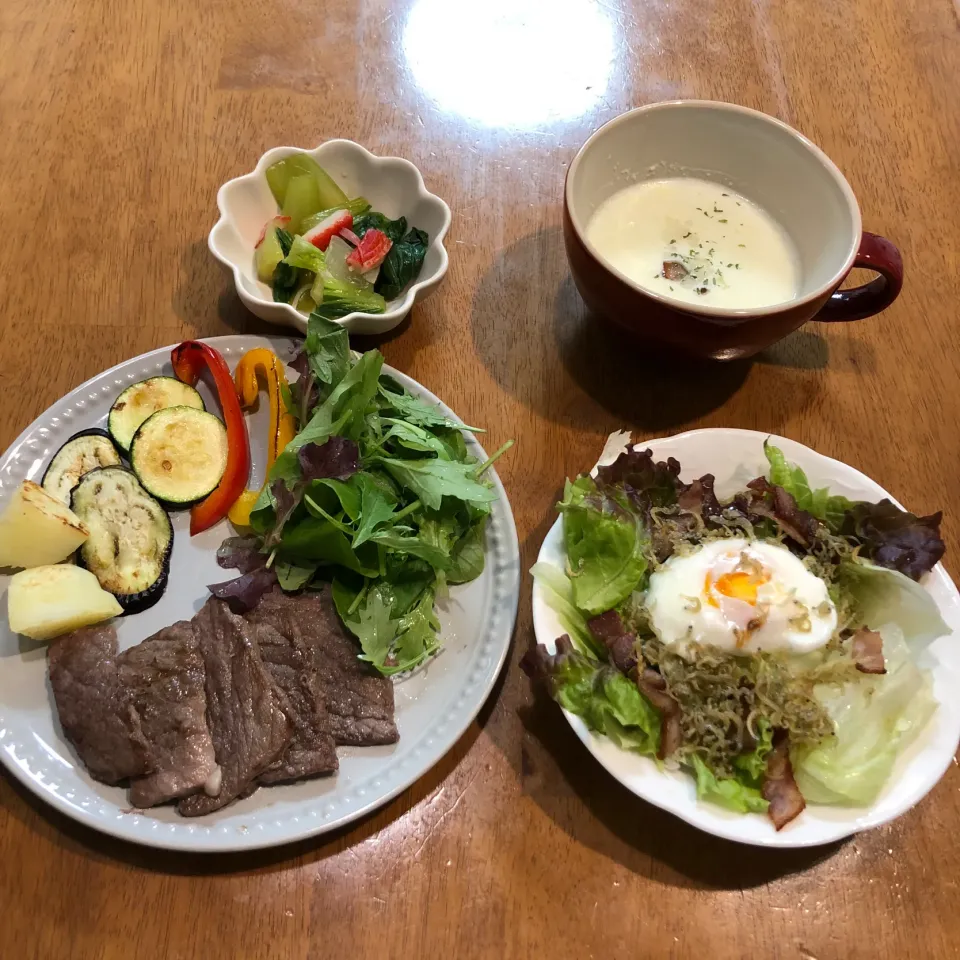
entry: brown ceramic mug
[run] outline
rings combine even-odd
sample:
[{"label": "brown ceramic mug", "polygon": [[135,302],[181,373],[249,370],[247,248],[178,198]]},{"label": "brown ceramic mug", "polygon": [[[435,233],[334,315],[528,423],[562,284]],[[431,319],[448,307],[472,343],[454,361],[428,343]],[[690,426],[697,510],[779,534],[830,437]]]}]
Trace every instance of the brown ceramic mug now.
[{"label": "brown ceramic mug", "polygon": [[[859,320],[881,312],[895,300],[902,286],[903,263],[896,247],[884,238],[862,231],[860,211],[851,187],[833,162],[807,138],[777,119],[738,105],[707,101],[673,101],[643,106],[613,119],[594,133],[578,152],[567,173],[564,197],[564,238],[571,271],[580,294],[591,309],[643,339],[701,357],[723,360],[753,355],[811,320],[835,322]],[[619,189],[643,180],[686,175],[716,181],[745,195],[777,220],[791,238],[799,257],[800,279],[798,294],[790,301],[761,308],[736,309],[678,302],[641,286],[607,262],[586,238],[586,224],[599,205]],[[837,289],[854,266],[874,270],[879,276],[861,286],[846,290]]]}]

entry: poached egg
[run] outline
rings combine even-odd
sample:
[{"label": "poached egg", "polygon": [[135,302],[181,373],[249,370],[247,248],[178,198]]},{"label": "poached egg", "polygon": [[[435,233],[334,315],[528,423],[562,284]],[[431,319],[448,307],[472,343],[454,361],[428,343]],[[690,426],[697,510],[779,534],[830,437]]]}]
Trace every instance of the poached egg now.
[{"label": "poached egg", "polygon": [[666,647],[684,656],[690,643],[713,646],[727,652],[787,651],[798,655],[825,646],[837,627],[837,612],[824,581],[809,571],[800,559],[783,546],[775,543],[735,538],[707,542],[686,555],[675,555],[651,576],[646,603],[653,630]]}]

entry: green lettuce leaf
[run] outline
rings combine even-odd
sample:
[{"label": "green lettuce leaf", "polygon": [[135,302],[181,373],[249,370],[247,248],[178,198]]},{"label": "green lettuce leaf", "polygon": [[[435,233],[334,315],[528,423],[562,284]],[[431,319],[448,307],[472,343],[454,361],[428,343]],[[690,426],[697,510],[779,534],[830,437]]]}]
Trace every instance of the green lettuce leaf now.
[{"label": "green lettuce leaf", "polygon": [[448,565],[449,557],[448,553],[425,541],[415,533],[411,532],[409,528],[402,528],[398,526],[373,533],[370,539],[383,547],[423,559],[436,569],[445,570]]},{"label": "green lettuce leaf", "polygon": [[764,452],[770,466],[769,476],[770,482],[784,489],[793,496],[799,509],[806,511],[825,523],[835,533],[840,533],[847,511],[853,506],[853,502],[843,496],[831,494],[828,487],[812,490],[804,471],[799,467],[789,463],[781,450],[766,440],[764,444]]},{"label": "green lettuce leaf", "polygon": [[284,591],[298,591],[308,584],[315,574],[317,569],[317,565],[309,565],[303,566],[280,560],[273,564],[279,584]]},{"label": "green lettuce leaf", "polygon": [[880,566],[897,570],[915,580],[931,570],[944,554],[945,547],[940,535],[941,513],[920,517],[902,509],[887,498],[877,503],[853,501],[839,495],[832,495],[828,489],[811,490],[805,474],[800,468],[787,462],[782,452],[767,441],[764,448],[770,467],[770,481],[793,495],[798,507],[824,522],[833,533],[843,536],[859,547],[860,555]]},{"label": "green lettuce leaf", "polygon": [[769,805],[757,787],[733,778],[718,778],[698,755],[692,754],[691,763],[696,779],[697,798],[718,805],[738,813],[764,813]]},{"label": "green lettuce leaf", "polygon": [[383,456],[380,461],[397,482],[415,494],[427,508],[440,509],[442,497],[452,497],[463,501],[480,502],[490,502],[498,498],[494,491],[476,479],[477,465],[437,459],[402,460]]},{"label": "green lettuce leaf", "polygon": [[404,448],[422,453],[436,453],[440,459],[448,460],[452,459],[448,446],[441,439],[425,428],[394,418],[382,417],[381,422],[389,428],[383,438],[384,443],[394,440]]},{"label": "green lettuce leaf", "polygon": [[361,659],[368,661],[382,674],[389,676],[415,668],[439,648],[439,623],[434,611],[434,595],[430,589],[421,590],[418,601],[403,614],[397,612],[397,598],[393,585],[386,580],[368,581],[357,592],[339,578],[334,582],[333,595],[338,612],[345,625],[359,640],[362,651]]},{"label": "green lettuce leaf", "polygon": [[366,476],[361,472],[357,472],[347,482],[332,478],[321,478],[311,481],[309,489],[319,487],[326,487],[335,495],[344,514],[350,521],[355,522],[361,517],[361,485]]},{"label": "green lettuce leaf", "polygon": [[369,540],[377,528],[391,519],[395,512],[395,502],[384,487],[377,483],[369,474],[361,472],[351,477],[350,483],[359,489],[360,499],[359,524],[353,539],[354,548]]},{"label": "green lettuce leaf", "polygon": [[411,611],[426,590],[433,590],[436,580],[436,573],[430,565],[421,559],[397,553],[388,553],[384,562],[385,568],[384,581],[389,584],[393,595],[392,616],[401,617]]},{"label": "green lettuce leaf", "polygon": [[285,527],[281,541],[277,549],[279,558],[304,566],[311,564],[339,565],[368,577],[376,576],[379,572],[376,549],[372,544],[364,544],[356,550],[352,548],[350,538],[328,519],[308,515],[302,519]]},{"label": "green lettuce leaf", "polygon": [[350,366],[350,354],[347,329],[315,313],[310,316],[304,346],[310,369],[319,381],[328,385],[340,383]]},{"label": "green lettuce leaf", "polygon": [[773,729],[768,721],[764,718],[760,718],[756,723],[757,742],[753,750],[733,758],[733,765],[738,768],[753,785],[758,785],[765,773],[767,757],[772,749]]},{"label": "green lettuce leaf", "polygon": [[432,590],[427,590],[413,609],[401,617],[394,649],[394,656],[404,669],[410,669],[424,660],[440,647],[438,635],[440,625],[434,609],[435,598]]},{"label": "green lettuce leaf", "polygon": [[648,756],[656,756],[660,739],[660,717],[658,712],[640,692],[635,683],[619,672],[573,649],[550,654],[539,645],[524,661],[524,669],[545,683],[552,697],[565,709],[581,717],[591,730],[608,737],[620,747]]},{"label": "green lettuce leaf", "polygon": [[482,574],[485,563],[484,546],[486,524],[484,519],[473,524],[452,547],[446,574],[447,583],[460,584],[470,582]]},{"label": "green lettuce leaf", "polygon": [[632,593],[646,573],[648,566],[646,551],[649,545],[649,533],[644,521],[636,514],[617,502],[599,494],[592,479],[582,476],[572,483],[567,482],[563,501],[557,506],[563,517],[563,528],[567,560],[573,585],[575,606],[590,616],[598,615],[618,605]]},{"label": "green lettuce leaf", "polygon": [[349,607],[342,610],[338,604],[338,611],[345,624],[358,639],[363,652],[361,658],[371,663],[381,672],[385,672],[385,666],[399,628],[399,619],[392,616],[392,597],[388,583],[375,583],[366,590],[357,606],[351,611]]},{"label": "green lettuce leaf", "polygon": [[365,426],[364,412],[377,392],[379,376],[383,365],[383,356],[377,351],[368,351],[345,373],[327,397],[314,411],[309,421],[287,445],[274,463],[269,475],[270,482],[282,478],[289,487],[301,475],[296,452],[308,443],[321,444],[335,434],[357,439]]},{"label": "green lettuce leaf", "polygon": [[543,593],[544,599],[548,606],[556,612],[562,627],[570,637],[572,642],[579,652],[595,660],[606,659],[606,650],[594,637],[588,627],[586,618],[575,605],[573,585],[563,571],[548,562],[538,562],[530,571]]},{"label": "green lettuce leaf", "polygon": [[432,429],[441,428],[459,432],[463,430],[475,433],[483,433],[482,429],[459,424],[442,413],[438,406],[428,404],[406,392],[402,386],[386,375],[380,378],[379,393],[383,406],[394,411],[400,417],[409,423]]}]

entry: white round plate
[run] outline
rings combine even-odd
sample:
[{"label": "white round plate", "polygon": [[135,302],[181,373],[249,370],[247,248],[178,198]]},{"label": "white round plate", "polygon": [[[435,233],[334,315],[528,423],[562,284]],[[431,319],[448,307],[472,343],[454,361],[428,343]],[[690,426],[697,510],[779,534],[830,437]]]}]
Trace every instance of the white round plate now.
[{"label": "white round plate", "polygon": [[[960,643],[960,594],[940,563],[923,581],[953,633],[934,642],[922,653],[919,663],[932,671],[934,694],[940,705],[925,730],[899,758],[889,781],[875,803],[868,808],[809,805],[802,814],[778,833],[764,814],[737,814],[697,800],[693,778],[680,771],[661,771],[653,760],[620,749],[609,740],[592,733],[578,716],[565,712],[568,721],[588,749],[611,774],[636,795],[713,835],[750,844],[775,847],[800,847],[824,844],[887,822],[904,813],[928,793],[946,771],[960,741]],[[684,480],[714,473],[718,495],[728,497],[768,470],[762,443],[770,435],[747,430],[721,428],[699,430],[636,445],[640,448],[651,448],[658,461],[673,456],[681,463]],[[807,473],[813,487],[828,486],[835,492],[856,500],[878,501],[891,494],[857,470],[783,437],[770,438],[787,456]],[[533,592],[533,616],[537,641],[554,651],[556,638],[564,632],[554,612],[547,605],[536,583]],[[545,537],[538,560],[564,568],[561,520],[557,521]],[[601,463],[611,463],[618,453],[605,450]]]},{"label": "white round plate", "polygon": [[[437,763],[465,731],[488,696],[505,660],[515,621],[519,595],[519,550],[515,525],[503,486],[492,470],[488,473],[499,495],[488,523],[485,572],[471,584],[451,589],[449,599],[439,605],[443,651],[422,669],[394,684],[399,743],[388,746],[339,749],[340,769],[337,776],[264,789],[205,818],[184,819],[171,806],[132,811],[125,790],[100,784],[88,775],[62,735],[47,683],[46,647],[11,633],[6,620],[6,576],[0,578],[0,760],[30,791],[81,823],[114,836],[150,846],[196,852],[222,852],[274,846],[329,831],[366,814],[394,797]],[[104,424],[110,405],[124,386],[156,374],[172,374],[169,346],[120,364],[73,390],[30,425],[0,460],[0,508],[23,479],[39,480],[53,452],[77,430]],[[149,610],[117,621],[121,648],[129,647],[179,619],[190,618],[207,598],[206,584],[223,581],[236,574],[217,567],[214,552],[230,529],[226,521],[197,537],[188,536],[189,513],[172,513],[175,537],[169,584],[161,600]],[[243,353],[256,346],[268,346],[284,359],[291,360],[300,342],[285,338],[230,336],[209,339],[233,368]],[[248,421],[256,479],[262,479],[268,416],[264,408]],[[383,369],[426,402],[440,403],[433,394],[400,372]],[[220,409],[204,382],[198,387],[210,409]],[[481,461],[487,456],[468,434],[468,446]],[[441,403],[445,415],[456,416]]]}]

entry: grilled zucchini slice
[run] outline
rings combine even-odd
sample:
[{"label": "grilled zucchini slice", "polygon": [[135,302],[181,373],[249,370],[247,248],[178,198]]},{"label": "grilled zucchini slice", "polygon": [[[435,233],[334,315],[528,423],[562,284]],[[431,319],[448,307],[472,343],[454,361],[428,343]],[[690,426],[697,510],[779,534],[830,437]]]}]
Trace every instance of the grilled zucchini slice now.
[{"label": "grilled zucchini slice", "polygon": [[124,390],[118,397],[110,411],[108,422],[109,432],[118,446],[125,452],[129,451],[132,439],[143,422],[159,410],[174,406],[186,406],[201,410],[206,409],[199,393],[192,387],[172,377],[158,376],[134,384]]},{"label": "grilled zucchini slice", "polygon": [[173,541],[173,527],[163,507],[146,492],[132,472],[119,465],[94,470],[84,475],[72,492],[71,508],[91,533],[78,552],[79,563],[95,575],[103,588],[114,595],[126,613],[138,612],[156,604],[166,587]]},{"label": "grilled zucchini slice", "polygon": [[41,483],[43,489],[69,506],[71,491],[83,475],[94,469],[122,464],[121,457],[108,432],[98,427],[77,432],[61,446],[50,461]]},{"label": "grilled zucchini slice", "polygon": [[131,466],[143,486],[151,495],[170,504],[188,504],[204,498],[217,487],[226,468],[228,447],[226,430],[222,422],[212,414],[186,406],[173,406],[155,413],[141,425],[133,439],[130,450]]}]

